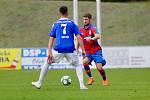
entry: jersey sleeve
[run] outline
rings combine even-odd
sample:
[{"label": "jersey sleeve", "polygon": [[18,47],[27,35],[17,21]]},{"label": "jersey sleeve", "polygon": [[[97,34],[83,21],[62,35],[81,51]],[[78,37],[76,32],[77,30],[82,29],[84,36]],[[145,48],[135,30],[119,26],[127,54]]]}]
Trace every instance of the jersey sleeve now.
[{"label": "jersey sleeve", "polygon": [[100,34],[102,33],[98,31],[96,27],[93,27],[95,31],[94,30],[94,34]]},{"label": "jersey sleeve", "polygon": [[81,33],[78,26],[75,24],[74,25],[74,33],[75,35],[80,34],[81,36]]},{"label": "jersey sleeve", "polygon": [[56,27],[55,22],[52,26],[52,27],[50,31],[49,36],[54,37],[55,39],[56,35]]}]

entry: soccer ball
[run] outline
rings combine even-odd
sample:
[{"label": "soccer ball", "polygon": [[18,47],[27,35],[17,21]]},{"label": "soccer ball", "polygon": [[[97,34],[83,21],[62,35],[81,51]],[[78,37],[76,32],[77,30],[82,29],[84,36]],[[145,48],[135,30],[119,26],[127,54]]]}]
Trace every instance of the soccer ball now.
[{"label": "soccer ball", "polygon": [[71,83],[71,77],[67,75],[63,76],[61,78],[61,83],[66,86],[70,85]]}]

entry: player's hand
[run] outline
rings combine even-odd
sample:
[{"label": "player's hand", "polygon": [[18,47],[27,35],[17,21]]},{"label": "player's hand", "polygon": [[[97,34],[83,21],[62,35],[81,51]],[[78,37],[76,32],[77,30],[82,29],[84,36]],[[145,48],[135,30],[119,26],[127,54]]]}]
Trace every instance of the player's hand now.
[{"label": "player's hand", "polygon": [[86,52],[84,51],[82,51],[82,55],[84,59],[86,56]]},{"label": "player's hand", "polygon": [[84,57],[83,60],[82,58],[83,64],[88,64],[89,60],[88,57]]},{"label": "player's hand", "polygon": [[94,36],[93,38],[90,38],[90,40],[95,40]]},{"label": "player's hand", "polygon": [[84,40],[86,40],[88,43],[91,39],[90,35],[89,37],[85,37]]},{"label": "player's hand", "polygon": [[53,56],[50,54],[49,53],[47,60],[48,64],[51,64],[53,59]]},{"label": "player's hand", "polygon": [[77,49],[77,55],[81,54],[80,53],[79,49]]},{"label": "player's hand", "polygon": [[95,37],[89,37],[91,36],[83,38],[88,42],[92,40],[95,40]]},{"label": "player's hand", "polygon": [[81,55],[82,52],[81,49],[77,49],[76,52],[77,50],[77,55]]}]

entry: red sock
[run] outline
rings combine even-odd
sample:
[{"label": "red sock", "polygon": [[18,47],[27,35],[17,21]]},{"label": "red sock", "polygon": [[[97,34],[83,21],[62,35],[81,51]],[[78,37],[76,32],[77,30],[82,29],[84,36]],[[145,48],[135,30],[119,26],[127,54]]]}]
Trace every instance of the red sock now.
[{"label": "red sock", "polygon": [[101,76],[102,76],[103,80],[106,80],[106,76],[105,71],[103,68],[101,70],[97,70],[99,71]]},{"label": "red sock", "polygon": [[85,68],[86,74],[89,76],[87,77],[92,77],[91,70],[90,72],[90,67],[88,65],[84,65],[84,70]]}]

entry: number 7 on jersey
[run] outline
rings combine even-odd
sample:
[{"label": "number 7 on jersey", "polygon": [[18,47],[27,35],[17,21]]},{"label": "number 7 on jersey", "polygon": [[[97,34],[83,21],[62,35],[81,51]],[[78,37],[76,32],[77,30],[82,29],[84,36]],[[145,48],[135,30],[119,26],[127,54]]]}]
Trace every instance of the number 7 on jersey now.
[{"label": "number 7 on jersey", "polygon": [[66,34],[66,28],[67,24],[61,24],[61,27],[63,27],[63,34]]}]

